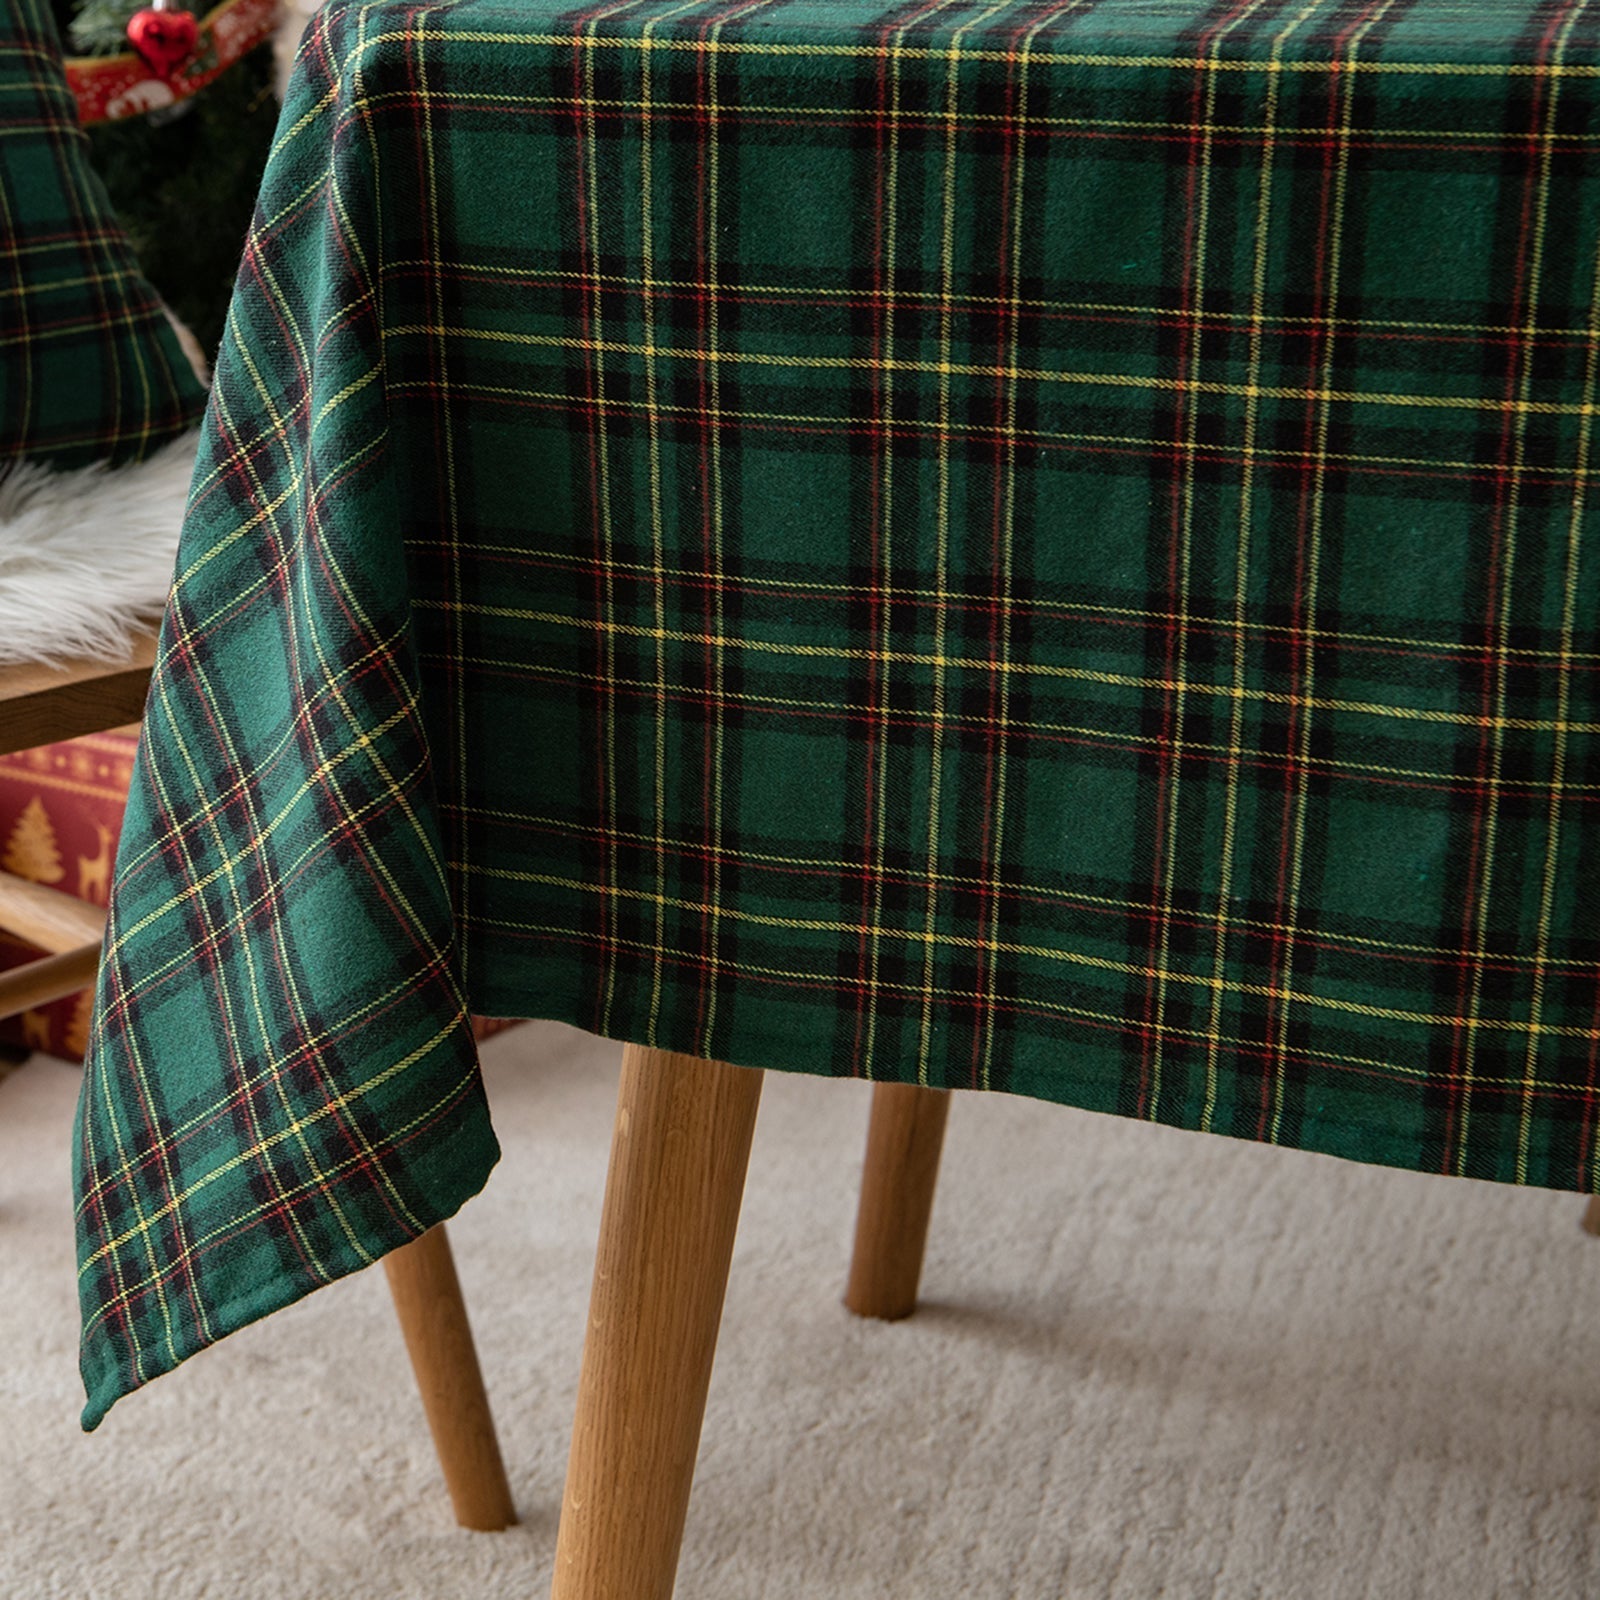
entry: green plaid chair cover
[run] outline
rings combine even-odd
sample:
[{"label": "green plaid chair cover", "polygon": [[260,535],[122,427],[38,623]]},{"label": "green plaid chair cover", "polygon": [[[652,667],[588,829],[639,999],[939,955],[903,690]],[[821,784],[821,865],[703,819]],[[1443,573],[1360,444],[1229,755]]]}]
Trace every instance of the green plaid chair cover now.
[{"label": "green plaid chair cover", "polygon": [[1594,1191],[1600,1154],[1600,562],[1592,442],[1600,352],[1600,10],[1558,0],[965,3],[469,0],[329,8],[304,44],[231,313],[121,851],[78,1145],[86,1418],[207,1342],[415,1235],[473,1194],[496,1159],[466,1009],[564,1019],[600,1034],[763,1067],[996,1090],[1431,1172]]},{"label": "green plaid chair cover", "polygon": [[101,184],[88,164],[88,148],[63,71],[60,46],[47,0],[4,0],[0,5],[0,466],[25,456],[63,467],[135,461],[197,421],[206,397],[161,311],[157,296],[141,275]]}]

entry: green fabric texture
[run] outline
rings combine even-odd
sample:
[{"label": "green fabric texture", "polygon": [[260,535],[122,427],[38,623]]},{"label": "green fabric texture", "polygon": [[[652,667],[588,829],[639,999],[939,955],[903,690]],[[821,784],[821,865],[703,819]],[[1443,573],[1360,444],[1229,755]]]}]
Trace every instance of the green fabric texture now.
[{"label": "green fabric texture", "polygon": [[176,342],[155,293],[144,279],[98,178],[90,168],[87,143],[64,75],[59,42],[47,0],[4,0],[0,7],[0,463],[26,458],[64,467],[135,461],[196,422],[206,395]]},{"label": "green fabric texture", "polygon": [[1600,546],[1589,489],[1600,328],[1600,13],[1562,4],[1202,4],[546,3],[332,6],[302,48],[230,314],[120,853],[82,1110],[77,1167],[88,1425],[121,1394],[229,1330],[406,1240],[459,1207],[495,1159],[466,1011],[560,1018],[602,1035],[760,1067],[1000,1091],[1428,1172],[1595,1191],[1600,1090]]}]

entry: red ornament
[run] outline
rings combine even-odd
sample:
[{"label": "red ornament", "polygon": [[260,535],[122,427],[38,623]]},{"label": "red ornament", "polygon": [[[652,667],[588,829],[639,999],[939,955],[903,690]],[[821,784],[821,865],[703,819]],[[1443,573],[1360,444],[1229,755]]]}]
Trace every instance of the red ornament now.
[{"label": "red ornament", "polygon": [[199,30],[195,16],[191,12],[163,7],[148,7],[133,13],[127,24],[127,36],[137,52],[159,76],[170,78],[192,56],[197,46]]}]

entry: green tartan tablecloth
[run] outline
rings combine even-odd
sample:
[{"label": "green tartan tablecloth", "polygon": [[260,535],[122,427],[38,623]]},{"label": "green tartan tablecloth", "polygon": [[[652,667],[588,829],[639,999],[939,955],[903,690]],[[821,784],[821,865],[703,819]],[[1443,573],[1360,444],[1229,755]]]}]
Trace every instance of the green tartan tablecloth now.
[{"label": "green tartan tablecloth", "polygon": [[1074,0],[1048,4],[466,0],[333,6],[312,27],[280,125],[221,355],[118,867],[77,1158],[87,1418],[206,1343],[415,1236],[479,1189],[496,1157],[467,1011],[562,1018],[599,1034],[762,1067],[996,1090],[1427,1171],[1590,1191],[1600,1187],[1600,549],[1592,440],[1600,346],[1600,7],[1571,0]]}]

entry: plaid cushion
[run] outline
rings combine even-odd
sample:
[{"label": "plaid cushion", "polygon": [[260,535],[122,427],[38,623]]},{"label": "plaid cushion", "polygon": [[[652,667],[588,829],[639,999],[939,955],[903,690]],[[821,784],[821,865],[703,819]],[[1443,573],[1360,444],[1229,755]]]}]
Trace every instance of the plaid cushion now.
[{"label": "plaid cushion", "polygon": [[88,149],[62,69],[60,47],[48,0],[0,0],[0,463],[30,456],[62,467],[138,460],[197,420],[206,398],[163,315],[155,293],[142,278],[99,180],[88,166]]},{"label": "plaid cushion", "polygon": [[470,1003],[744,1064],[1010,1092],[1425,1171],[1586,1190],[1600,1188],[1600,551],[1591,442],[1600,359],[1600,10],[1547,0],[1469,7],[1391,0],[1181,5],[752,0],[600,6],[468,0],[330,9],[306,43],[237,291],[121,853],[79,1151],[87,1415],[211,1339],[407,1238],[462,1203],[495,1157],[465,1021]]}]

